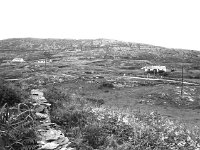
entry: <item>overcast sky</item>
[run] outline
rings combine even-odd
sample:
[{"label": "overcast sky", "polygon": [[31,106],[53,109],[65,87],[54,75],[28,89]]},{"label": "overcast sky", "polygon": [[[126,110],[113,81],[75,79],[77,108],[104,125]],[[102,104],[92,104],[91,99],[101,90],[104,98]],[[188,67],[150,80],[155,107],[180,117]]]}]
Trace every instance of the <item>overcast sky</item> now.
[{"label": "overcast sky", "polygon": [[0,39],[15,38],[24,37],[45,38],[87,39],[102,38],[113,39],[132,42],[136,42],[174,48],[180,48],[200,50],[200,0],[0,0]]}]

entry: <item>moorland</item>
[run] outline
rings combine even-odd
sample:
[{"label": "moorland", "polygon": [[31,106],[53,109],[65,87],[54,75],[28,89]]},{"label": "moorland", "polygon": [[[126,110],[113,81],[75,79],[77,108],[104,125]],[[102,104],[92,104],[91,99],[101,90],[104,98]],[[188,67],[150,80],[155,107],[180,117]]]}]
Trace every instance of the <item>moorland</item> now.
[{"label": "moorland", "polygon": [[[154,112],[175,122],[177,121],[186,125],[187,128],[196,127],[200,122],[200,51],[180,49],[168,48],[139,43],[125,42],[114,40],[104,39],[86,40],[62,39],[49,39],[18,38],[14,39],[0,40],[0,77],[3,82],[14,85],[25,92],[29,93],[31,89],[59,90],[64,94],[81,99],[85,101],[93,104],[97,107],[113,107],[122,110],[127,110],[143,114],[150,114]],[[167,71],[161,74],[151,74],[147,79],[147,74],[141,68],[145,66],[166,66]],[[23,58],[24,62],[13,62],[13,58]],[[94,148],[99,148],[99,146],[91,146]],[[51,115],[59,115],[54,112]]]}]

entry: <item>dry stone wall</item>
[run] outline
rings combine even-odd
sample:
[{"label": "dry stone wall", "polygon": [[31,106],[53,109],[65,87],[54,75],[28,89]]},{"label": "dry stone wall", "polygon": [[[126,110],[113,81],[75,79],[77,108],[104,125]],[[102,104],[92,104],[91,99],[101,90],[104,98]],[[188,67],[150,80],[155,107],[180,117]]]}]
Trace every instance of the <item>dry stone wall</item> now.
[{"label": "dry stone wall", "polygon": [[49,108],[51,105],[51,104],[47,102],[42,91],[38,89],[33,89],[31,92],[31,99],[33,100],[33,104],[35,107],[36,114],[37,118],[40,122],[40,123],[37,127],[38,133],[38,137],[40,140],[38,141],[39,147],[39,149],[37,150],[75,150],[75,148],[73,148],[69,147],[70,142],[68,138],[63,134],[61,130],[60,131],[55,123],[51,123],[49,112]]}]

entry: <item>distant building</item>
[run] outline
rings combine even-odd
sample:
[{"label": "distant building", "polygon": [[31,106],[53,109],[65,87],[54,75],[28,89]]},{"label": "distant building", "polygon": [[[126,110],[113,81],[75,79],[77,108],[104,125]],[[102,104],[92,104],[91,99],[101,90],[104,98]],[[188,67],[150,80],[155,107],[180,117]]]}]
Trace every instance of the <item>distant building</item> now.
[{"label": "distant building", "polygon": [[[45,63],[45,60],[46,59],[42,59],[37,61],[39,62],[37,63]],[[46,63],[49,63],[53,61],[50,59],[48,60],[46,60]]]},{"label": "distant building", "polygon": [[41,63],[45,63],[45,60],[39,60],[36,62]]},{"label": "distant building", "polygon": [[146,72],[153,72],[157,73],[162,72],[166,72],[167,70],[166,66],[146,66],[142,68],[140,69],[142,69]]},{"label": "distant building", "polygon": [[3,60],[2,63],[10,63],[12,61],[10,60]]},{"label": "distant building", "polygon": [[25,62],[23,58],[15,58],[11,61],[14,62],[19,62],[20,63]]}]

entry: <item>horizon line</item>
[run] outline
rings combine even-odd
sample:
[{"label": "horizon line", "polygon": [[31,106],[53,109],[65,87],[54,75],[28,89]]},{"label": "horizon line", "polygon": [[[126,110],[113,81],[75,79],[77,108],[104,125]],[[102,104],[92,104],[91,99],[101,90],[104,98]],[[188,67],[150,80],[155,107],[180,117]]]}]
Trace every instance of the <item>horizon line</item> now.
[{"label": "horizon line", "polygon": [[195,49],[181,48],[177,48],[164,46],[151,44],[147,43],[135,42],[131,41],[119,40],[115,39],[103,38],[92,38],[94,39],[88,38],[46,38],[30,37],[18,37],[20,38],[13,37],[15,38],[10,38],[0,39],[0,41],[6,40],[19,39],[32,39],[45,40],[49,40],[47,39],[52,40],[111,40],[121,42],[130,43],[141,44],[153,46],[158,47],[169,49],[182,50],[198,51],[200,51],[200,50]]}]

